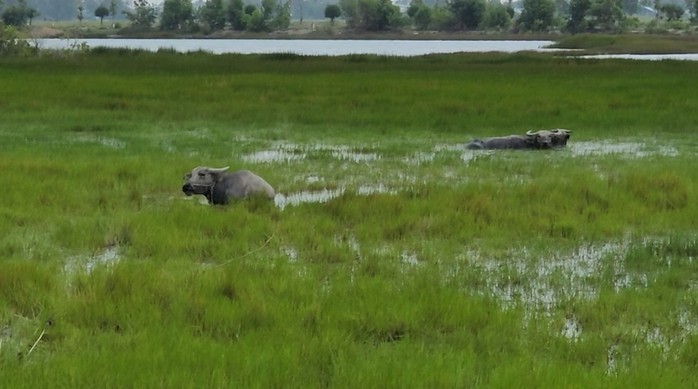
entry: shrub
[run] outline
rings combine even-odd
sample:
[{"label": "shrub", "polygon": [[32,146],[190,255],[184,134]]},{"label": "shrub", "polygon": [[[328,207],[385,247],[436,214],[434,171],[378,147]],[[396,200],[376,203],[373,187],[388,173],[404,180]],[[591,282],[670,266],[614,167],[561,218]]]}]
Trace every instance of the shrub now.
[{"label": "shrub", "polygon": [[6,56],[10,57],[17,56],[26,56],[34,54],[38,51],[37,47],[31,45],[27,40],[23,39],[15,28],[11,26],[4,26],[0,25],[0,56]]}]

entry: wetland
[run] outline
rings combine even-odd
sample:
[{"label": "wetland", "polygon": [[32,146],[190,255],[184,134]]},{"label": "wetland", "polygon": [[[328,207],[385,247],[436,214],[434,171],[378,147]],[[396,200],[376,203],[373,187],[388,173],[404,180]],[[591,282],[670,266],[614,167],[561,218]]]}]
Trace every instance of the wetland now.
[{"label": "wetland", "polygon": [[[11,387],[193,387],[357,387],[691,387],[698,358],[698,217],[696,156],[698,152],[694,62],[562,58],[549,53],[440,54],[403,58],[368,55],[313,57],[287,54],[245,55],[96,49],[83,52],[56,51],[32,58],[0,58],[0,83],[13,93],[0,96],[0,176],[6,188],[0,211],[0,381]],[[220,208],[181,194],[182,175],[198,165],[251,169],[273,185],[278,195],[273,201],[246,200]],[[525,151],[464,149],[470,139],[556,128],[573,130],[567,148]]]}]

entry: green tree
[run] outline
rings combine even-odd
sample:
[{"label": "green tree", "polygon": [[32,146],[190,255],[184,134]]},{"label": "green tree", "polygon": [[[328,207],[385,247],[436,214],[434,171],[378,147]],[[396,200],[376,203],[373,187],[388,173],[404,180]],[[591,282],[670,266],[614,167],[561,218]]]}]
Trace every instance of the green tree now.
[{"label": "green tree", "polygon": [[156,8],[149,3],[148,0],[134,0],[134,12],[124,12],[133,25],[138,27],[145,28],[150,28],[154,24],[157,17],[157,13]]},{"label": "green tree", "polygon": [[389,29],[391,26],[390,22],[395,14],[400,12],[398,7],[392,4],[391,0],[358,0],[358,12],[360,19],[360,27],[370,31],[380,31]]},{"label": "green tree", "polygon": [[555,6],[553,0],[524,0],[523,5],[523,10],[518,20],[519,27],[523,30],[528,31],[545,31],[552,27],[555,13]]},{"label": "green tree", "polygon": [[255,7],[254,11],[249,15],[249,19],[247,25],[248,31],[255,32],[261,32],[268,31],[268,26],[265,21],[264,16],[261,10]]},{"label": "green tree", "polygon": [[199,13],[202,21],[207,24],[211,31],[215,31],[224,29],[226,21],[226,16],[223,3],[223,0],[207,0],[201,8],[200,7]]},{"label": "green tree", "polygon": [[[40,15],[46,19],[59,20],[70,20],[76,18],[76,11],[78,4],[82,4],[84,8],[84,16],[89,17],[98,6],[102,3],[108,4],[106,0],[23,0],[30,6],[26,7],[37,11],[35,16]],[[121,7],[125,10],[124,3],[132,4],[133,0],[113,0]],[[5,0],[4,3],[7,7],[20,4],[20,0]],[[2,8],[0,5],[0,12],[2,12]],[[114,13],[116,16],[116,9]]]},{"label": "green tree", "polygon": [[27,24],[31,25],[32,19],[39,15],[37,10],[27,5],[25,0],[20,0],[15,4],[10,6],[2,11],[1,17],[3,22],[7,25],[11,26],[20,27]]},{"label": "green tree", "polygon": [[422,0],[412,0],[407,10],[407,13],[408,17],[413,18],[417,12],[424,4]]},{"label": "green tree", "polygon": [[77,8],[77,18],[79,21],[81,25],[84,18],[84,7],[81,5],[80,4]]},{"label": "green tree", "polygon": [[441,30],[452,30],[456,29],[459,23],[455,18],[452,12],[450,12],[446,7],[436,6],[432,8],[431,15],[431,24],[434,29]]},{"label": "green tree", "polygon": [[283,3],[277,3],[277,0],[262,0],[261,8],[257,9],[253,4],[248,4],[244,9],[244,13],[249,16],[245,17],[247,31],[259,32],[285,29],[289,27],[291,18],[290,11],[290,0]]},{"label": "green tree", "polygon": [[193,6],[191,0],[165,0],[160,18],[160,28],[163,30],[178,30],[190,27],[193,20]]},{"label": "green tree", "polygon": [[622,23],[624,17],[619,0],[592,0],[591,6],[587,14],[591,17],[591,23],[594,28],[610,31],[620,31],[622,28]]},{"label": "green tree", "polygon": [[698,0],[687,0],[686,3],[690,16],[690,21],[695,24],[698,20],[697,16],[698,10]]},{"label": "green tree", "polygon": [[509,6],[504,5],[498,2],[489,2],[487,5],[482,23],[483,27],[487,29],[491,29],[502,30],[510,27],[512,17],[515,11]]},{"label": "green tree", "polygon": [[95,10],[94,15],[99,18],[100,18],[100,27],[103,23],[103,19],[110,14],[108,8],[102,5],[101,5]]},{"label": "green tree", "polygon": [[343,14],[348,26],[352,28],[362,29],[372,31],[379,31],[386,30],[392,27],[398,27],[402,22],[401,14],[399,8],[389,0],[340,0],[340,6]]},{"label": "green tree", "polygon": [[4,26],[0,23],[0,57],[19,57],[28,56],[36,53],[38,49],[32,46],[28,40],[22,39],[19,33],[15,27],[10,25]]},{"label": "green tree", "polygon": [[331,22],[331,24],[334,24],[334,19],[340,17],[341,15],[341,9],[338,4],[328,4],[325,9],[324,15],[326,18],[330,18]]},{"label": "green tree", "polygon": [[[252,16],[254,12],[258,10],[256,6],[253,4],[246,4],[244,8],[244,14],[250,16]],[[261,16],[261,12],[260,10],[260,14]]]},{"label": "green tree", "polygon": [[4,24],[9,26],[20,27],[26,25],[28,19],[26,9],[18,5],[12,5],[3,10],[1,17]]},{"label": "green tree", "polygon": [[412,0],[408,8],[406,13],[408,17],[412,19],[413,24],[416,29],[420,30],[424,30],[428,29],[431,23],[432,19],[431,12],[431,8],[424,4],[423,0]]},{"label": "green tree", "polygon": [[242,0],[232,0],[228,3],[227,14],[227,19],[230,24],[232,29],[236,31],[242,31],[246,29],[246,23],[244,9],[244,5]]},{"label": "green tree", "polygon": [[680,20],[685,11],[680,5],[676,4],[663,4],[660,8],[661,13],[665,15],[668,21],[673,21]]},{"label": "green tree", "polygon": [[283,3],[277,3],[274,7],[271,16],[271,18],[268,23],[270,29],[275,30],[282,30],[287,29],[290,25],[291,18],[290,7],[290,1],[287,1]]},{"label": "green tree", "polygon": [[39,12],[35,9],[30,7],[26,9],[26,14],[30,27],[32,24],[32,20],[39,15]]},{"label": "green tree", "polygon": [[358,0],[339,0],[339,4],[343,15],[348,27],[353,28],[359,27],[360,19],[358,13]]},{"label": "green tree", "polygon": [[622,5],[621,7],[623,11],[626,15],[632,15],[637,14],[639,7],[639,1],[637,0],[622,0]]},{"label": "green tree", "polygon": [[261,7],[262,15],[265,21],[270,21],[273,17],[274,11],[276,7],[277,3],[277,0],[261,0]]},{"label": "green tree", "polygon": [[109,10],[111,17],[112,15],[112,20],[115,20],[117,7],[117,0],[110,0],[110,5]]},{"label": "green tree", "polygon": [[447,0],[447,8],[452,12],[457,23],[457,28],[461,30],[465,29],[468,30],[473,30],[477,28],[483,19],[486,7],[485,0]]},{"label": "green tree", "polygon": [[432,12],[430,7],[424,5],[420,7],[419,6],[413,17],[415,29],[416,28],[420,30],[425,30],[429,28],[432,22]]},{"label": "green tree", "polygon": [[570,14],[566,26],[567,30],[573,34],[585,31],[590,28],[590,23],[587,18],[587,14],[591,8],[591,0],[572,0],[570,4]]}]

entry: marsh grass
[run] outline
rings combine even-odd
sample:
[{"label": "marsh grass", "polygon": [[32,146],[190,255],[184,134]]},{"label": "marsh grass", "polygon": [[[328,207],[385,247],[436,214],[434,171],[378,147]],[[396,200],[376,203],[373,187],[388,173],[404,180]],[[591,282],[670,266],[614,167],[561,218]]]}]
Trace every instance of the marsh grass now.
[{"label": "marsh grass", "polygon": [[[98,50],[93,53],[0,60],[0,82],[14,94],[0,96],[0,178],[6,187],[0,212],[0,381],[9,387],[143,386],[148,387],[474,387],[625,387],[630,384],[685,388],[693,378],[698,317],[696,258],[696,186],[695,95],[687,83],[696,71],[694,63],[664,62],[590,61],[531,54],[429,56],[411,59],[364,56],[329,58],[187,54]],[[251,169],[269,181],[280,195],[274,202],[248,200],[217,208],[181,194],[182,175],[198,165]],[[560,127],[575,131],[567,149],[541,152],[473,152],[463,147],[471,138]]]},{"label": "marsh grass", "polygon": [[580,34],[579,34],[561,38],[554,46],[560,48],[579,50],[582,49],[587,53],[591,52],[598,53],[633,53],[637,54],[650,53],[686,53],[693,52],[698,48],[698,44],[694,38],[686,35],[657,34],[627,35]]}]

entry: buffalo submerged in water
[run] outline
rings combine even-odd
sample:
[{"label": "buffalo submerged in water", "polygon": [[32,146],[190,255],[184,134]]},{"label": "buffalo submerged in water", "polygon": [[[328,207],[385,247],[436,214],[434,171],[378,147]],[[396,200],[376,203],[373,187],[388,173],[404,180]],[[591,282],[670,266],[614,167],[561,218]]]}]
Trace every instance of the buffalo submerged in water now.
[{"label": "buffalo submerged in water", "polygon": [[572,131],[564,129],[555,129],[553,130],[527,131],[526,135],[513,135],[480,139],[476,139],[467,144],[465,148],[473,150],[482,149],[488,150],[495,149],[545,149],[565,147]]},{"label": "buffalo submerged in water", "polygon": [[257,175],[247,170],[242,170],[234,172],[228,172],[228,167],[221,168],[201,167],[196,167],[184,177],[185,183],[182,187],[182,191],[188,196],[196,195],[204,195],[210,204],[221,205],[225,205],[232,199],[241,199],[258,196],[273,199],[275,195],[275,192],[271,185]]}]

